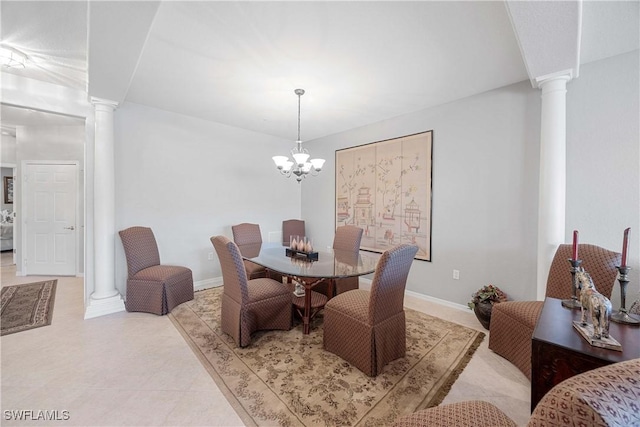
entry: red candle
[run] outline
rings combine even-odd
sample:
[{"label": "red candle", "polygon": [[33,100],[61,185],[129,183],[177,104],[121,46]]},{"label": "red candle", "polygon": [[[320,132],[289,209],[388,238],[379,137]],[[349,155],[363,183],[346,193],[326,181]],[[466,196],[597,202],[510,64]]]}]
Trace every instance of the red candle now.
[{"label": "red candle", "polygon": [[627,257],[628,247],[628,243],[629,245],[628,239],[630,228],[628,228],[624,230],[623,244],[622,252],[622,256],[621,267],[626,267]]},{"label": "red candle", "polygon": [[576,230],[574,230],[573,233],[573,247],[572,258],[573,260],[577,260],[578,258],[578,238],[579,232]]}]

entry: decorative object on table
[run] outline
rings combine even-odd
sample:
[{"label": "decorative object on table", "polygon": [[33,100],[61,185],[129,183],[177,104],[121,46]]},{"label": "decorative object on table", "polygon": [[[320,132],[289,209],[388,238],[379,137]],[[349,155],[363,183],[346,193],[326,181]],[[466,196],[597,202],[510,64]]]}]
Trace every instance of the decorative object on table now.
[{"label": "decorative object on table", "polygon": [[[622,351],[621,345],[614,339],[609,336],[609,322],[612,308],[611,301],[597,291],[590,275],[581,266],[575,274],[580,291],[581,317],[580,321],[573,321],[573,325],[590,344],[590,345]],[[587,322],[587,311],[591,320],[591,326]]]},{"label": "decorative object on table", "polygon": [[579,233],[578,230],[573,230],[572,258],[568,259],[571,266],[570,270],[572,278],[571,285],[571,298],[562,300],[561,305],[567,308],[573,309],[577,309],[581,308],[581,304],[578,300],[577,294],[577,290],[576,273],[581,266],[582,262],[578,257],[578,249],[579,245],[578,240]]},{"label": "decorative object on table", "polygon": [[335,197],[335,218],[336,228],[343,225],[351,225],[363,228],[364,232],[360,249],[381,253],[399,244],[406,243],[420,247],[415,259],[431,261],[432,192],[432,164],[433,130],[423,132],[348,148],[336,150],[335,179],[336,186]]},{"label": "decorative object on table", "polygon": [[581,317],[581,323],[584,327],[587,323],[585,318],[588,310],[593,325],[594,333],[594,338],[608,337],[609,333],[609,319],[611,314],[612,306],[610,300],[598,292],[590,275],[581,266],[576,273],[576,279],[577,279],[580,291]]},{"label": "decorative object on table", "polygon": [[611,336],[600,338],[594,338],[594,330],[593,325],[589,324],[583,325],[577,321],[573,321],[573,326],[580,334],[591,346],[613,350],[618,351],[623,351],[622,345],[615,339]]},{"label": "decorative object on table", "polygon": [[[223,288],[217,287],[196,292],[196,300],[182,305],[171,312],[170,318],[212,378],[225,390],[225,395],[245,425],[282,425],[301,426],[342,425],[390,425],[397,416],[407,414],[423,407],[436,405],[444,399],[453,383],[467,365],[486,333],[406,308],[407,357],[388,364],[383,373],[376,378],[366,376],[338,356],[323,350],[324,310],[314,317],[309,335],[302,334],[302,322],[294,317],[294,328],[288,331],[273,330],[256,333],[251,345],[245,348],[238,348],[231,337],[220,330],[220,313]],[[292,380],[291,372],[305,381]]]},{"label": "decorative object on table", "polygon": [[291,235],[290,238],[290,244],[289,246],[291,250],[302,252],[313,252],[313,247],[311,239],[306,236]]},{"label": "decorative object on table", "polygon": [[508,296],[496,286],[490,284],[480,289],[473,294],[472,295],[472,299],[468,304],[469,308],[473,310],[483,327],[488,330],[490,329],[491,312],[494,304],[506,301]]},{"label": "decorative object on table", "polygon": [[310,155],[308,150],[302,148],[302,142],[300,136],[300,102],[301,96],[306,92],[302,89],[295,89],[294,93],[298,96],[298,135],[295,147],[291,151],[292,161],[286,156],[273,156],[272,158],[277,168],[287,178],[294,174],[296,179],[299,184],[307,175],[318,175],[321,170],[325,160],[318,158],[309,160]]},{"label": "decorative object on table", "polygon": [[312,240],[305,236],[301,236],[293,235],[290,238],[290,247],[285,249],[286,256],[290,257],[294,257],[303,258],[307,260],[313,261],[318,260],[318,252],[313,252],[313,246],[311,241]]},{"label": "decorative object on table", "polygon": [[628,275],[630,268],[627,264],[628,245],[629,243],[628,237],[629,237],[630,228],[624,229],[622,256],[621,265],[617,268],[619,272],[618,280],[620,284],[621,294],[621,305],[620,309],[611,315],[611,320],[615,322],[620,323],[636,325],[640,324],[640,320],[630,315],[626,308],[626,291],[629,280],[628,279]]}]

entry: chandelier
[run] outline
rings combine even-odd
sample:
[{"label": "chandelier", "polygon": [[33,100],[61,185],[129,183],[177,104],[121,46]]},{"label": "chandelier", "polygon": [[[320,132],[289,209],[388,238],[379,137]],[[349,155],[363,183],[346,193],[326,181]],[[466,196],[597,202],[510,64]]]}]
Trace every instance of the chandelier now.
[{"label": "chandelier", "polygon": [[310,155],[308,151],[302,147],[302,142],[300,136],[300,98],[306,92],[302,89],[297,89],[293,92],[298,96],[298,135],[295,147],[291,151],[291,156],[293,160],[286,156],[273,156],[272,158],[277,168],[282,174],[288,178],[295,175],[297,181],[301,182],[303,178],[310,174],[316,176],[320,172],[325,161],[324,159],[309,159]]},{"label": "chandelier", "polygon": [[0,45],[0,62],[4,68],[24,68],[26,60],[26,55],[19,51],[11,47],[4,45]]}]

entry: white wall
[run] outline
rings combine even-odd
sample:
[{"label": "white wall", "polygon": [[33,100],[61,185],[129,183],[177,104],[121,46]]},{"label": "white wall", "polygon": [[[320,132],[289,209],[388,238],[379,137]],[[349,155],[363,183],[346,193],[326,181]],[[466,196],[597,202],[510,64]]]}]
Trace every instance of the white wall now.
[{"label": "white wall", "polygon": [[16,164],[16,140],[14,135],[8,135],[0,134],[0,147],[1,145],[0,154],[0,163],[5,164]]},{"label": "white wall", "polygon": [[[207,254],[214,251],[209,237],[222,234],[232,238],[231,225],[243,222],[259,223],[265,242],[270,231],[281,232],[282,220],[300,217],[300,186],[295,181],[281,177],[275,168],[271,156],[291,149],[295,142],[130,103],[124,103],[115,113],[116,231],[136,225],[151,227],[158,243],[162,263],[188,266],[192,268],[195,282],[221,277],[221,272],[217,256],[212,260],[207,259]],[[120,240],[116,236],[116,285],[124,296],[126,283],[126,261]]]},{"label": "white wall", "polygon": [[[434,129],[433,166],[433,211],[432,262],[414,261],[407,285],[408,290],[465,305],[475,290],[488,283],[498,285],[516,300],[535,299],[537,213],[540,122],[540,91],[523,82],[448,104],[312,141],[306,145],[314,155],[328,158],[323,177],[303,182],[302,217],[307,220],[307,228],[318,244],[330,245],[334,224],[334,198],[335,150],[428,130]],[[638,79],[638,50],[633,53],[582,66],[580,78],[569,83],[567,97],[567,132],[568,156],[566,242],[570,242],[573,228],[580,229],[582,242],[595,244],[621,252],[623,229],[630,226],[635,234],[630,249],[630,261],[633,273],[629,294],[638,293],[640,211]],[[612,297],[614,307],[619,307],[619,288],[617,284]],[[460,269],[460,280],[452,280],[452,269]]]},{"label": "white wall", "polygon": [[[22,161],[41,160],[77,161],[80,167],[78,184],[79,204],[77,212],[77,221],[79,233],[78,244],[78,273],[84,273],[84,241],[83,237],[84,223],[84,185],[83,176],[84,164],[85,126],[17,126],[16,131],[16,150],[17,176],[22,177]],[[14,204],[17,215],[14,227],[14,247],[16,247],[16,240],[21,242],[22,235],[19,205],[21,192],[22,188],[22,179],[17,179],[14,183],[16,197]],[[24,248],[17,246],[16,256],[18,269],[20,268]]]},{"label": "white wall", "polygon": [[[307,146],[314,154],[328,159],[323,178],[303,183],[303,216],[309,223],[311,236],[327,236],[325,244],[330,244],[334,225],[334,198],[335,150],[433,129],[433,199],[432,262],[414,261],[407,285],[408,290],[465,305],[473,292],[483,285],[491,283],[499,286],[515,299],[531,299],[535,297],[535,274],[537,207],[537,186],[538,178],[537,161],[539,142],[539,95],[527,81],[462,100],[313,141]],[[452,269],[460,269],[460,280],[452,280]]]},{"label": "white wall", "polygon": [[[568,85],[567,108],[567,234],[574,229],[579,229],[581,242],[596,244],[622,253],[623,229],[631,227],[629,254],[629,263],[632,268],[627,293],[627,309],[640,290],[640,131],[639,116],[640,83],[639,50],[582,66],[580,77]],[[612,297],[615,310],[619,307],[620,286],[616,283]]]}]

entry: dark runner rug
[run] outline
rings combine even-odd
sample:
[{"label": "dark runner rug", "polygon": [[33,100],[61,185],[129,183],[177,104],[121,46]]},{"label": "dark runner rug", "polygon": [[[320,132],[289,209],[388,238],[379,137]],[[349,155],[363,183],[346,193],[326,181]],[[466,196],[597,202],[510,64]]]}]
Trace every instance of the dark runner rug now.
[{"label": "dark runner rug", "polygon": [[173,309],[170,318],[246,425],[317,426],[389,426],[398,416],[440,404],[484,338],[484,333],[406,308],[407,356],[389,363],[378,377],[370,378],[341,358],[323,350],[322,311],[313,319],[310,335],[303,335],[299,320],[290,331],[264,331],[253,333],[251,345],[239,349],[229,336],[221,332],[219,323],[222,287],[195,292],[195,298]]},{"label": "dark runner rug", "polygon": [[8,286],[2,288],[1,293],[1,302],[0,327],[2,336],[47,325],[51,324],[57,280],[50,280],[40,282]]}]

